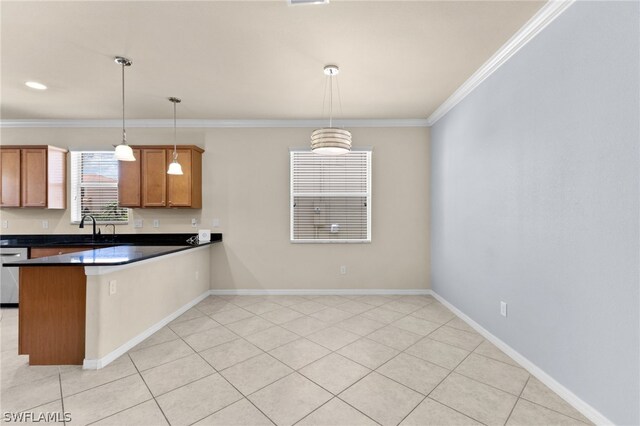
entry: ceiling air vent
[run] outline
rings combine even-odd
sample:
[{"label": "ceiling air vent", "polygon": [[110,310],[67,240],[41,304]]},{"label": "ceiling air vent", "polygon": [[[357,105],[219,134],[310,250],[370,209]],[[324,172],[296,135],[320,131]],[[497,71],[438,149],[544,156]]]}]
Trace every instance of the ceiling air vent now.
[{"label": "ceiling air vent", "polygon": [[330,0],[287,0],[290,5],[298,5],[317,4],[328,4]]}]

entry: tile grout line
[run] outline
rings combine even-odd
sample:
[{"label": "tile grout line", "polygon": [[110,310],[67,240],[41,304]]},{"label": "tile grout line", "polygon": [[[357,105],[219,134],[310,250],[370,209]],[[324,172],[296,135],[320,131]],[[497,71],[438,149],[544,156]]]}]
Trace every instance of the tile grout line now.
[{"label": "tile grout line", "polygon": [[519,394],[517,397],[516,401],[510,411],[509,414],[505,420],[504,424],[505,426],[508,422],[518,402],[521,398],[521,396],[530,380],[531,376],[530,373],[526,381]]},{"label": "tile grout line", "polygon": [[[202,418],[198,420],[191,424],[194,424],[206,418],[234,404],[243,399],[245,399],[251,404],[270,421],[275,425],[277,424],[270,418],[258,407],[243,393],[221,373],[222,370],[217,369],[203,357],[200,353],[196,351],[185,341],[185,344],[189,345],[190,348],[195,351],[195,352],[202,360],[213,368],[214,372],[220,376],[224,380],[240,394],[243,397],[233,402],[232,403],[220,408],[220,409],[208,414]],[[237,363],[233,365],[240,364]],[[255,356],[262,355],[260,354]],[[254,357],[248,358],[250,359]],[[237,340],[239,339],[234,339]],[[208,377],[210,376],[205,376]]]},{"label": "tile grout line", "polygon": [[[339,350],[346,346],[354,342],[351,342],[341,347],[336,350],[332,350],[321,345],[319,345],[330,351],[329,353],[318,359],[313,361],[298,369],[292,369],[293,371],[292,372],[261,388],[255,391],[248,395],[251,395],[255,393],[256,393],[270,385],[295,373],[297,373],[301,375],[315,384],[326,391],[334,397],[339,399],[346,404],[357,411],[369,418],[373,421],[377,423],[379,423],[378,422],[370,418],[369,416],[362,412],[358,409],[347,402],[343,400],[336,395],[331,392],[309,378],[303,374],[298,371],[308,365],[318,361],[330,355],[335,353],[340,356],[343,356],[339,354],[337,354],[337,350]],[[336,325],[338,323],[329,323],[327,322],[327,326],[321,329],[314,332],[310,333],[306,336],[302,336],[295,332],[292,333],[299,335],[298,336],[303,339],[307,339],[307,336]],[[374,371],[368,367],[364,366],[362,366],[369,370],[369,373],[368,373],[364,376],[352,384],[342,391],[340,392],[344,392],[347,389],[366,377]],[[352,314],[351,317],[350,317],[338,322],[341,322],[350,318],[354,317],[363,313],[379,307],[382,306],[382,305],[378,306],[373,306],[365,311],[364,311],[359,314],[354,314],[350,312],[348,312]],[[340,309],[336,307],[342,304],[337,304],[339,305],[329,306],[325,305],[325,308],[321,309],[315,312],[319,312],[333,307],[333,308],[338,309]],[[314,312],[310,314],[305,314],[301,312],[300,312],[303,316],[316,319],[317,320],[324,322],[326,322],[319,319],[311,316]],[[282,362],[266,351],[263,351],[263,353],[267,353],[269,355],[277,361],[282,363]],[[272,349],[270,350],[274,350],[281,346],[283,346],[292,342],[289,342]],[[356,341],[361,339],[365,337],[365,336],[358,335],[359,337]],[[261,315],[253,314],[259,317],[268,321],[267,319],[261,317]],[[247,395],[245,398],[251,402]],[[243,336],[240,337],[247,341],[245,337]],[[281,327],[286,330],[290,331],[292,330],[289,330],[284,327]],[[318,344],[318,343],[311,341],[313,340],[308,340],[313,343]],[[258,356],[260,355],[255,355],[254,357],[248,358],[250,359]],[[318,407],[312,411],[316,411],[316,410],[321,407]],[[348,358],[346,358],[353,362],[356,362],[352,360]],[[267,415],[267,417],[270,421],[274,420],[270,419]],[[245,361],[241,361],[241,362],[234,364],[235,365]],[[303,418],[308,416],[311,412],[305,416]],[[314,302],[317,303],[323,304],[320,302]],[[295,311],[296,310],[292,308],[289,309],[291,309]],[[404,318],[405,317],[402,317],[397,320]],[[359,302],[365,304],[367,304],[363,302]],[[422,308],[419,308],[415,310],[418,310]],[[259,333],[261,331],[259,331],[255,333]],[[362,364],[357,363],[361,366]],[[230,367],[232,366],[228,367],[226,368],[232,368]],[[224,377],[222,374],[220,376]],[[343,302],[347,303],[348,301]],[[350,299],[348,300],[352,300],[354,299]],[[352,334],[356,334],[358,333],[354,333]],[[242,392],[240,392],[243,396]],[[328,402],[333,398],[331,398]],[[408,313],[407,315],[404,316],[408,316]],[[286,364],[283,363],[285,366]],[[321,406],[324,405],[323,403]],[[298,420],[301,421],[302,419]],[[344,330],[347,331],[349,330]]]},{"label": "tile grout line", "polygon": [[130,354],[126,354],[128,355],[130,360],[134,366],[140,378],[143,382],[148,390],[152,398],[156,404],[158,408],[167,422],[167,424],[171,425],[171,423],[168,418],[164,411],[158,402],[155,396],[149,387],[149,386],[145,380],[137,366],[131,357]]},{"label": "tile grout line", "polygon": [[[455,367],[451,369],[447,375],[437,384],[433,388],[410,412],[398,423],[400,423],[413,413],[417,407],[421,405],[433,392],[435,390],[453,373],[455,369],[471,355],[472,351],[470,351]],[[435,400],[439,403],[457,412],[480,423],[485,424],[470,416],[459,411],[454,408],[447,405],[442,402]],[[446,324],[442,324],[438,329],[445,325]]]},{"label": "tile grout line", "polygon": [[61,408],[63,417],[63,424],[66,426],[65,414],[64,399],[62,388],[61,375],[60,368],[58,368],[58,377],[60,393]]},{"label": "tile grout line", "polygon": [[[260,412],[268,419],[273,422],[270,418],[249,400],[249,396],[260,391],[278,381],[290,376],[296,372],[306,379],[323,389],[327,390],[299,371],[310,365],[332,354],[342,356],[351,361],[368,369],[370,371],[359,379],[337,394],[327,391],[333,397],[310,412],[300,419],[296,423],[307,417],[334,399],[341,401],[362,414],[371,419],[370,417],[342,399],[339,395],[370,375],[374,371],[384,377],[419,394],[424,394],[378,371],[378,370],[392,361],[402,354],[416,358],[426,363],[449,370],[446,376],[435,385],[431,390],[402,420],[403,421],[415,411],[417,407],[424,403],[427,398],[450,409],[463,415],[468,418],[472,419],[474,418],[432,398],[430,395],[454,372],[459,375],[475,382],[506,393],[516,397],[516,402],[511,409],[506,421],[507,423],[513,414],[515,407],[520,400],[524,400],[535,405],[580,422],[582,421],[572,416],[523,397],[522,396],[532,376],[529,374],[518,396],[492,385],[465,375],[455,370],[473,354],[477,355],[485,359],[498,362],[503,365],[523,369],[519,364],[514,365],[481,353],[476,352],[479,346],[483,344],[487,339],[484,339],[471,350],[454,345],[429,337],[443,327],[446,326],[459,332],[472,334],[472,332],[452,326],[450,323],[460,317],[455,316],[447,321],[439,324],[437,328],[433,330],[426,336],[422,336],[409,330],[399,327],[402,330],[420,337],[418,340],[401,350],[370,338],[369,336],[381,329],[391,326],[397,327],[396,323],[407,317],[434,322],[414,315],[414,314],[430,305],[433,305],[434,301],[425,304],[406,302],[399,297],[393,298],[385,298],[385,302],[380,305],[372,305],[365,302],[359,302],[357,300],[365,296],[347,298],[340,296],[333,296],[336,297],[343,297],[342,301],[336,304],[326,305],[321,301],[315,302],[315,300],[322,296],[311,298],[300,298],[296,302],[285,305],[281,304],[276,301],[267,299],[258,300],[243,307],[235,304],[229,300],[222,299],[226,304],[233,305],[229,310],[240,309],[250,314],[250,317],[241,319],[227,324],[220,323],[204,312],[199,310],[196,306],[191,307],[203,315],[189,320],[179,321],[176,325],[187,321],[207,318],[212,320],[216,325],[210,328],[183,336],[179,335],[167,323],[166,327],[178,337],[172,340],[151,345],[145,348],[149,348],[166,343],[172,342],[179,339],[194,352],[180,357],[154,366],[145,371],[191,356],[195,353],[209,365],[212,367],[214,372],[182,385],[161,394],[164,395],[174,390],[188,385],[217,373],[221,375],[226,382],[244,397],[207,415],[209,416],[218,412],[239,401],[246,399]],[[263,354],[267,354],[277,362],[290,367],[285,363],[276,358],[270,352],[299,340],[305,340],[313,343],[317,345],[317,343],[307,337],[311,335],[331,327],[335,327],[346,332],[355,334],[359,337],[355,340],[334,350],[321,345],[318,345],[329,350],[329,353],[296,369],[292,367],[292,372],[287,374],[249,394],[245,395],[241,392],[220,373],[224,370],[218,370],[201,355],[201,352],[232,342],[242,340],[253,347],[257,347],[261,353],[253,356],[229,366],[225,368],[225,370]],[[425,339],[431,339],[441,344],[468,351],[468,354],[450,370],[446,367],[441,366],[423,358],[411,354],[406,351]],[[366,339],[399,352],[373,369],[339,353],[343,348],[361,340]],[[217,327],[224,327],[224,329],[233,334],[236,338],[205,349],[199,352],[194,350],[184,339],[193,334],[204,332]],[[299,337],[298,338],[266,350],[258,347],[246,338],[261,333],[275,327],[279,327]],[[272,324],[265,329],[259,330],[245,336],[239,335],[226,326],[250,318],[258,318]],[[355,333],[347,328],[339,325],[353,318],[360,317],[379,322],[383,326],[366,334]],[[306,318],[314,319],[325,324],[318,330],[302,335],[286,328],[283,325],[300,318]],[[278,324],[262,316],[267,313],[286,308],[301,314],[300,317]],[[380,308],[404,315],[389,323],[383,322],[365,315],[368,312]],[[141,372],[128,351],[129,360],[133,363],[136,373],[113,380],[81,391],[67,397],[80,394],[81,393],[131,376],[137,374],[141,377],[152,397],[168,422],[168,419],[156,400],[156,396],[152,393]],[[337,309],[349,314],[349,316],[339,321],[327,322],[312,315],[329,309]],[[309,314],[304,313],[296,310],[291,307],[299,303],[313,302],[320,304],[325,307]],[[266,311],[260,314],[257,314],[244,308],[260,303],[268,302],[279,306],[278,308]],[[395,302],[400,302],[408,305],[412,305],[416,308],[410,312],[401,312],[385,307],[389,304]],[[366,310],[355,313],[339,307],[348,303],[353,302],[370,306]],[[62,372],[58,368],[58,378],[62,408],[64,414],[65,406],[65,398],[62,391]],[[148,400],[124,409],[105,417],[107,418],[149,401]],[[401,304],[397,308],[404,308]],[[5,320],[10,318],[5,315]]]}]

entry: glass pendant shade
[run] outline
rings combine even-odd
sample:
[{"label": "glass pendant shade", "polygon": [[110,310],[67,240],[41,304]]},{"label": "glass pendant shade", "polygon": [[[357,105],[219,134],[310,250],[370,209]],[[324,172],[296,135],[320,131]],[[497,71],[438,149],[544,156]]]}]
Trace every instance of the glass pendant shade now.
[{"label": "glass pendant shade", "polygon": [[174,175],[183,175],[182,167],[181,166],[177,161],[177,159],[174,159],[170,164],[168,169],[167,174]]},{"label": "glass pendant shade", "polygon": [[136,161],[131,147],[127,145],[127,141],[125,123],[125,67],[132,66],[132,60],[122,57],[116,57],[114,62],[121,66],[122,78],[122,142],[115,147],[115,158],[119,161]]},{"label": "glass pendant shade", "polygon": [[115,158],[120,161],[136,161],[131,147],[122,142],[122,143],[116,146],[115,151]]},{"label": "glass pendant shade", "polygon": [[168,168],[167,174],[172,175],[183,175],[182,168],[178,161],[178,158],[176,142],[177,138],[176,134],[177,130],[176,115],[176,105],[181,102],[181,99],[175,97],[171,97],[167,99],[173,103],[173,117],[174,123],[173,127],[174,133],[174,142],[173,159]]}]

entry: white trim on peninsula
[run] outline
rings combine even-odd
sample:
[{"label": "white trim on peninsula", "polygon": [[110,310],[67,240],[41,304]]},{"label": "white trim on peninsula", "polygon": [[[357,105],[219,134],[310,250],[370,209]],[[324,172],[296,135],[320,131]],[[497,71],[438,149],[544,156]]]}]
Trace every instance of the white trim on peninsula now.
[{"label": "white trim on peninsula", "polygon": [[[310,119],[306,120],[292,119],[275,120],[265,119],[179,119],[176,124],[181,128],[313,128],[325,126],[327,120],[317,119]],[[0,121],[0,128],[119,128],[123,125],[120,120],[102,119],[5,119]],[[341,127],[364,128],[405,127],[428,127],[427,119],[345,119],[341,120],[334,120],[335,125]],[[173,128],[173,120],[162,119],[128,119],[126,128]]]},{"label": "white trim on peninsula", "polygon": [[552,377],[539,367],[500,339],[484,328],[438,294],[432,291],[431,293],[436,299],[469,325],[485,338],[514,360],[544,384],[561,397],[572,406],[597,425],[613,425],[614,423],[608,419],[600,412],[577,396],[571,391],[558,382]]},{"label": "white trim on peninsula", "polygon": [[130,350],[178,317],[209,296],[209,292],[205,292],[158,322],[122,345],[101,358],[97,359],[84,359],[83,364],[83,369],[101,369],[109,364],[119,357],[125,354]]},{"label": "white trim on peninsula", "polygon": [[499,68],[541,31],[573,4],[575,0],[550,0],[486,62],[428,117],[427,122],[429,127],[434,124],[474,90],[481,83]]}]

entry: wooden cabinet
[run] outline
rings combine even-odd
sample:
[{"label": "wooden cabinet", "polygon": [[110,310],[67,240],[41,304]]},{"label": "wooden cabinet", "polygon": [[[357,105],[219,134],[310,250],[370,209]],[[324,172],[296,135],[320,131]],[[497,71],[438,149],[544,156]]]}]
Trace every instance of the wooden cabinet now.
[{"label": "wooden cabinet", "polygon": [[32,259],[50,256],[54,256],[59,255],[83,251],[94,249],[96,247],[90,246],[75,246],[71,247],[34,247],[30,248],[29,258]]},{"label": "wooden cabinet", "polygon": [[140,159],[141,161],[140,149],[133,149],[133,153],[136,160],[135,162],[127,161],[120,161],[119,163],[118,196],[119,200],[119,205],[122,207],[141,207],[141,172]]},{"label": "wooden cabinet", "polygon": [[2,182],[0,188],[0,207],[20,207],[20,201],[21,195],[20,191],[21,173],[21,149],[2,148],[0,151],[0,173]]},{"label": "wooden cabinet", "polygon": [[0,149],[0,175],[1,179],[0,190],[0,207],[34,207],[56,209],[66,209],[66,150],[50,146],[5,146]]},{"label": "wooden cabinet", "polygon": [[162,208],[202,208],[202,149],[195,146],[179,146],[177,150],[179,162],[183,170],[183,175],[167,175],[168,166],[173,159],[173,146],[134,146],[134,156],[141,161],[119,163],[119,205],[125,207]]},{"label": "wooden cabinet", "polygon": [[[191,149],[185,149],[181,148],[177,149],[178,161],[181,165],[183,171],[183,175],[167,175],[168,182],[167,186],[168,204],[169,207],[182,207],[201,208],[202,204],[202,157],[201,152]],[[173,150],[168,150],[167,155],[167,163],[173,162]]]},{"label": "wooden cabinet", "polygon": [[142,160],[141,165],[142,169],[142,207],[163,207],[167,206],[166,200],[167,190],[167,176],[166,149],[142,149]]}]

